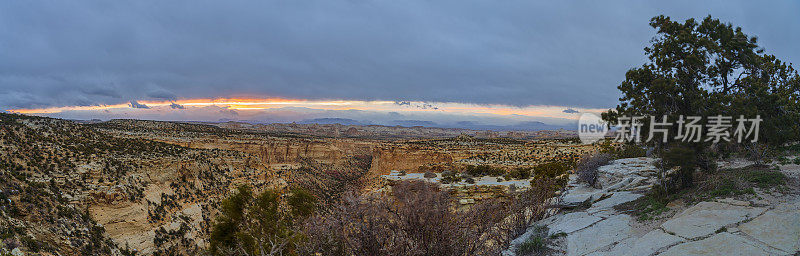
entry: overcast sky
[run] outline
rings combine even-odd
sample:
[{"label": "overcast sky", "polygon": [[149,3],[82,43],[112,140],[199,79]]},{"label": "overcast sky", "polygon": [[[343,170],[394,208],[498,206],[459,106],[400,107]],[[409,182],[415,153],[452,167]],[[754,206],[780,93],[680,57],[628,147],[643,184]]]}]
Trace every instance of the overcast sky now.
[{"label": "overcast sky", "polygon": [[371,100],[497,104],[516,106],[545,105],[575,108],[608,108],[614,106],[619,96],[616,86],[623,80],[625,71],[644,62],[643,49],[655,33],[647,24],[651,17],[662,14],[678,19],[701,18],[709,14],[742,27],[747,34],[758,36],[767,52],[789,62],[800,61],[800,1],[680,1],[667,3],[660,1],[469,1],[352,0],[348,1],[193,1],[0,1],[0,109],[33,108],[119,104],[135,101],[231,97],[265,98],[270,97],[321,100]]}]

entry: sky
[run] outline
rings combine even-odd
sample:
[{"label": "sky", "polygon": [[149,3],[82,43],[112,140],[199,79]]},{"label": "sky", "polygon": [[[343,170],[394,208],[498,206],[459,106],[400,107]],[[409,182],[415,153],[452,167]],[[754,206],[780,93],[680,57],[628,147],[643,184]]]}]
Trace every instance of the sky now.
[{"label": "sky", "polygon": [[645,64],[643,49],[656,32],[647,24],[651,17],[663,14],[679,20],[712,16],[741,27],[746,34],[757,36],[767,52],[791,63],[800,60],[800,1],[553,1],[396,0],[289,1],[4,1],[0,2],[0,110],[55,117],[85,119],[135,118],[165,120],[288,122],[319,118],[346,118],[380,124],[401,120],[416,120],[452,124],[469,121],[504,125],[534,121],[558,124],[573,122],[581,113],[596,113],[615,106],[620,95],[616,88],[628,69]]}]

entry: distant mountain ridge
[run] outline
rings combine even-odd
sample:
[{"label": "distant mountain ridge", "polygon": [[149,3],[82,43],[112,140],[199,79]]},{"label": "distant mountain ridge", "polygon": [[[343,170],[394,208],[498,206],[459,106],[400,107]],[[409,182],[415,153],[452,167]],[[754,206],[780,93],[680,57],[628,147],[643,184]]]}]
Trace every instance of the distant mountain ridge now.
[{"label": "distant mountain ridge", "polygon": [[342,118],[316,118],[314,119],[309,119],[298,122],[298,123],[303,124],[331,124],[352,125],[368,125],[372,124],[368,122],[364,122],[352,119]]},{"label": "distant mountain ridge", "polygon": [[433,121],[419,120],[393,120],[386,123],[375,123],[368,121],[364,121],[345,118],[317,118],[304,120],[296,123],[305,124],[330,124],[353,125],[363,126],[370,125],[413,127],[446,128],[466,129],[473,130],[500,131],[530,131],[553,130],[576,130],[577,123],[561,125],[548,124],[540,121],[528,121],[510,125],[500,125],[484,124],[472,121],[462,121],[451,124],[441,124]]}]

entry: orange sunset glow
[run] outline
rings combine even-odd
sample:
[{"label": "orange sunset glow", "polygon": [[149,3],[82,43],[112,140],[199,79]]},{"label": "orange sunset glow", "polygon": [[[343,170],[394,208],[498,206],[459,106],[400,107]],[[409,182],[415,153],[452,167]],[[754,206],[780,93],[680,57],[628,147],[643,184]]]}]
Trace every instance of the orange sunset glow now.
[{"label": "orange sunset glow", "polygon": [[[556,106],[528,106],[522,107],[494,104],[488,105],[465,103],[443,102],[425,102],[413,101],[409,102],[387,101],[332,100],[316,100],[273,98],[256,99],[252,98],[218,98],[216,99],[185,99],[173,101],[133,101],[146,107],[137,108],[143,111],[150,109],[166,109],[174,111],[190,111],[194,108],[213,106],[238,111],[253,111],[293,107],[298,107],[322,110],[354,110],[384,112],[427,112],[472,115],[525,116],[534,117],[546,117],[576,119],[577,115],[570,115],[563,112],[566,107]],[[8,112],[35,115],[42,115],[55,114],[70,111],[86,112],[110,110],[131,109],[138,109],[130,104],[121,104],[94,106],[74,106],[22,109],[10,109]],[[580,109],[581,112],[599,113],[605,109]],[[170,109],[176,104],[181,106],[181,109]]]}]

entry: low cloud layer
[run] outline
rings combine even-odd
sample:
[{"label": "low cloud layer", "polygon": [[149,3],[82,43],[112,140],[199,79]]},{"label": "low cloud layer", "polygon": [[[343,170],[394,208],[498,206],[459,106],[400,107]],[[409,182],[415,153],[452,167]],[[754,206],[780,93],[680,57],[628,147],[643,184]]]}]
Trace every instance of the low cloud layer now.
[{"label": "low cloud layer", "polygon": [[181,99],[232,97],[371,100],[500,104],[520,106],[540,105],[611,108],[619,97],[616,87],[623,79],[625,71],[644,62],[643,49],[655,32],[646,24],[652,16],[663,14],[679,19],[711,15],[743,27],[745,32],[758,37],[768,52],[790,62],[800,59],[800,50],[795,45],[800,39],[800,20],[799,2],[689,1],[666,3],[652,1],[603,2],[597,1],[560,2],[428,1],[233,1],[2,1],[0,7],[0,109],[123,104],[149,100],[175,101]]},{"label": "low cloud layer", "polygon": [[131,108],[142,109],[149,109],[150,107],[144,104],[141,104],[136,101],[130,101],[130,106]]}]

